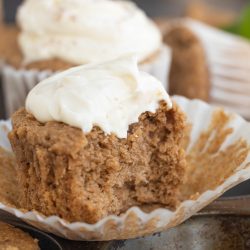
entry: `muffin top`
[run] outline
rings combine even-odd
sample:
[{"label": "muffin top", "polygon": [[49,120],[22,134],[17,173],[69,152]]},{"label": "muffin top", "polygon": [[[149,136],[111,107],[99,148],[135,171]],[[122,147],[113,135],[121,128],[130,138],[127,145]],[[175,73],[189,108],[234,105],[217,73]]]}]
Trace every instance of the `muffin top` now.
[{"label": "muffin top", "polygon": [[40,249],[38,245],[38,240],[34,239],[28,234],[19,229],[12,226],[8,224],[1,222],[0,223],[0,249],[5,250],[38,250]]},{"label": "muffin top", "polygon": [[26,100],[26,110],[32,114],[40,122],[56,121],[63,122],[69,125],[80,128],[86,133],[90,132],[95,125],[100,127],[107,134],[114,133],[120,138],[126,138],[129,125],[138,121],[139,116],[146,111],[155,112],[158,107],[161,100],[166,101],[168,109],[173,106],[168,95],[159,81],[147,73],[139,71],[136,56],[127,55],[114,60],[104,62],[95,64],[89,64],[82,66],[75,67],[61,73],[55,75],[41,82],[31,90]]},{"label": "muffin top", "polygon": [[17,20],[21,30],[19,37],[19,45],[23,55],[24,63],[28,64],[37,61],[57,58],[76,65],[103,60],[109,60],[113,58],[118,57],[125,53],[132,52],[138,55],[139,62],[143,62],[156,53],[160,48],[162,44],[162,38],[160,32],[154,23],[146,17],[143,11],[131,2],[125,1],[101,0],[45,0],[41,1],[33,0],[26,0],[19,8],[17,16]]}]

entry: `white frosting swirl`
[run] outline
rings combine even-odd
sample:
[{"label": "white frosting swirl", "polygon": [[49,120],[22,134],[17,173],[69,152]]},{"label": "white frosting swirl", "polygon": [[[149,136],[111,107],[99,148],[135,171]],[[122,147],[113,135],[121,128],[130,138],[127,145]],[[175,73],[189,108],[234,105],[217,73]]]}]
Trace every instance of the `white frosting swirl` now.
[{"label": "white frosting swirl", "polygon": [[103,0],[26,0],[19,9],[17,18],[21,31],[19,38],[19,42],[24,58],[25,63],[54,58],[58,58],[76,64],[82,64],[92,62],[97,62],[116,58],[124,54],[133,52],[137,54],[140,63],[159,50],[162,44],[162,40],[160,32],[154,23],[147,18],[146,15],[131,2],[125,1]]},{"label": "white frosting swirl", "polygon": [[145,111],[155,112],[159,105],[159,100],[165,100],[169,109],[172,108],[171,100],[161,84],[157,79],[146,73],[139,71],[136,58],[132,56],[126,56],[115,60],[97,64],[91,64],[75,67],[61,73],[59,73],[41,82],[31,90],[26,100],[26,110],[34,115],[35,118],[41,122],[56,121],[60,121],[72,126],[80,128],[86,133],[90,132],[95,125],[98,126],[107,134],[113,133],[120,138],[126,138],[129,125],[138,121],[139,116]]}]

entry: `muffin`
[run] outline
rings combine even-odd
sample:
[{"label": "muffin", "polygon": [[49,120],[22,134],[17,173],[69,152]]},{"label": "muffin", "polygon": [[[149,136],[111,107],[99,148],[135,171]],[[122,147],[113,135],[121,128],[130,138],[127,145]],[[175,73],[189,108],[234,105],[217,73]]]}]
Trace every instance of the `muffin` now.
[{"label": "muffin", "polygon": [[9,152],[0,147],[0,201],[5,204],[12,205],[10,206],[18,207],[18,204],[17,204],[19,193],[17,189],[18,183],[16,179],[16,167],[15,169],[16,162],[15,158],[12,153]]},{"label": "muffin", "polygon": [[42,1],[30,0],[26,0],[20,7],[17,14],[17,21],[20,31],[16,27],[16,32],[10,34],[6,33],[4,40],[11,40],[11,43],[5,43],[4,49],[4,57],[6,65],[3,70],[7,113],[10,114],[17,108],[24,104],[25,98],[29,90],[38,82],[54,72],[61,71],[73,66],[113,59],[125,53],[133,53],[137,54],[141,68],[154,75],[166,85],[167,73],[167,65],[170,60],[170,54],[168,49],[163,45],[161,33],[153,22],[147,18],[145,14],[131,2],[106,0],[97,1],[79,0],[70,1],[70,0],[55,1],[49,0]]},{"label": "muffin", "polygon": [[179,189],[184,180],[186,167],[185,155],[181,145],[183,140],[185,124],[185,117],[176,104],[172,104],[171,100],[160,82],[155,78],[146,73],[139,71],[136,59],[130,56],[126,56],[118,59],[97,64],[92,64],[73,68],[40,82],[29,94],[26,101],[26,108],[18,111],[12,116],[13,130],[9,133],[9,138],[17,159],[18,165],[17,171],[20,188],[20,203],[23,208],[36,210],[46,215],[57,215],[69,221],[82,221],[90,223],[95,223],[106,216],[111,214],[120,215],[133,206],[139,206],[144,209],[159,207],[167,207],[174,210],[179,203]]},{"label": "muffin", "polygon": [[189,29],[183,25],[173,25],[165,35],[164,37],[164,41],[172,50],[172,61],[170,70],[169,83],[169,93],[172,95],[182,95],[190,99],[198,98],[205,101],[209,101],[210,89],[210,81],[207,58],[203,46],[201,42],[195,34]]},{"label": "muffin", "polygon": [[250,90],[249,86],[250,82],[250,41],[244,38],[218,29],[197,21],[187,18],[182,20],[183,25],[189,28],[201,41],[207,55],[209,68],[211,76],[211,83],[210,100],[213,105],[224,107],[229,110],[237,113],[243,116],[247,119],[250,119],[249,100],[250,94]]},{"label": "muffin", "polygon": [[[197,21],[190,18],[180,18],[182,19],[171,20],[161,19],[157,20],[157,24],[161,30],[164,37],[165,42],[170,46],[173,51],[173,58],[171,67],[170,78],[170,94],[177,94],[176,90],[171,91],[176,86],[181,88],[178,94],[182,94],[192,98],[192,96],[186,94],[185,83],[187,81],[197,87],[193,97],[198,98],[204,99],[201,90],[209,90],[208,100],[212,105],[223,107],[232,112],[238,113],[248,120],[250,119],[249,103],[250,90],[249,86],[250,82],[250,42],[246,39],[237,35],[232,34]],[[207,85],[209,79],[209,86]]]},{"label": "muffin", "polygon": [[3,250],[38,250],[40,249],[38,245],[38,240],[34,239],[28,234],[19,229],[14,227],[11,225],[1,222],[0,223],[0,249]]}]

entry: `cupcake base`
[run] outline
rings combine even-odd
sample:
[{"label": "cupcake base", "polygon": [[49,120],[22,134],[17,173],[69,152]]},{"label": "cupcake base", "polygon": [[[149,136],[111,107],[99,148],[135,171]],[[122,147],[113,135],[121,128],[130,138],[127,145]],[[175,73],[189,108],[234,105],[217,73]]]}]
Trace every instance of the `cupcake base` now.
[{"label": "cupcake base", "polygon": [[183,182],[186,169],[185,155],[181,145],[185,129],[185,119],[183,114],[175,104],[173,109],[168,110],[166,103],[162,102],[156,113],[145,112],[139,118],[139,122],[130,125],[127,138],[122,140],[113,134],[107,135],[98,127],[94,127],[91,132],[85,134],[79,129],[57,122],[41,123],[23,109],[18,111],[12,116],[13,130],[9,136],[18,164],[17,172],[20,183],[20,205],[29,210],[34,209],[46,215],[58,214],[63,218],[69,221],[84,221],[90,223],[95,223],[106,216],[112,214],[119,215],[132,206],[162,206],[175,209],[179,202],[179,193],[180,187]]},{"label": "cupcake base", "polygon": [[[190,133],[187,134],[185,145],[187,149],[188,173],[188,177],[184,183],[180,197],[182,201],[175,210],[169,210],[164,207],[156,208],[147,212],[141,207],[132,207],[119,216],[111,215],[106,217],[94,224],[88,224],[80,221],[72,223],[62,219],[55,215],[47,217],[35,211],[28,211],[23,209],[19,206],[11,205],[1,201],[0,208],[14,215],[28,223],[40,229],[71,240],[94,240],[99,241],[117,239],[126,239],[138,237],[166,230],[179,224],[206,206],[229,189],[250,178],[250,155],[249,151],[250,139],[250,125],[239,116],[234,114],[228,113],[220,109],[212,107],[200,101],[195,100],[191,101],[181,97],[175,97],[174,99],[187,116],[190,124]],[[0,145],[9,150],[9,143],[6,139],[6,135],[11,129],[9,122],[0,122]],[[5,170],[7,166],[3,166]]]}]

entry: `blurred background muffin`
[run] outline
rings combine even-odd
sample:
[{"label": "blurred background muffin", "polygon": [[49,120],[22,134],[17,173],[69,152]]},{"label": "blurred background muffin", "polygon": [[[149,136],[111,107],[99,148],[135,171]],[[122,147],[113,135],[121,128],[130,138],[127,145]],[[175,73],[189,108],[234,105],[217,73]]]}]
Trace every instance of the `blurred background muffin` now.
[{"label": "blurred background muffin", "polygon": [[[178,0],[174,1],[168,0],[157,0],[153,1],[147,0],[135,0],[134,2],[145,11],[150,16],[157,20],[157,24],[164,30],[165,26],[169,24],[168,20],[174,18],[187,16],[207,24],[214,26],[220,30],[225,30],[241,36],[249,37],[249,8],[247,8],[247,0],[237,0],[218,1],[212,0],[208,1],[204,0]],[[250,116],[249,113],[246,99],[249,95],[247,78],[248,80],[248,66],[244,72],[244,78],[242,83],[238,88],[238,78],[234,75],[229,84],[224,78],[223,83],[217,80],[215,84],[213,79],[218,79],[217,75],[214,77],[215,71],[218,71],[214,65],[211,69],[210,56],[207,46],[203,43],[202,34],[198,34],[199,32],[191,30],[196,38],[197,49],[199,44],[200,51],[205,50],[204,55],[200,57],[202,60],[197,59],[197,63],[202,70],[198,72],[205,72],[194,78],[194,82],[192,86],[192,79],[183,73],[181,74],[175,74],[174,68],[178,59],[174,56],[179,54],[176,45],[174,48],[173,61],[170,78],[170,89],[179,89],[171,93],[182,94],[188,97],[194,97],[213,102],[216,104],[228,107],[242,114],[246,117]],[[0,33],[5,38],[0,40],[0,57],[8,59],[14,67],[20,66],[23,57],[20,47],[17,42],[18,29],[15,27],[0,28]],[[8,114],[22,104],[27,91],[36,82],[47,76],[48,72],[43,72],[38,80],[36,75],[34,75],[33,71],[29,70],[30,76],[24,88],[8,89],[14,83],[12,78],[12,84],[7,83],[7,90],[10,96],[9,98],[5,96],[5,100],[10,98],[9,104],[7,100],[6,106],[10,106],[7,111]],[[31,62],[25,65],[26,69],[34,68],[40,70],[50,69],[51,71],[61,70],[73,65],[74,63],[56,58],[46,59]],[[4,4],[5,22],[12,23],[15,19],[17,7],[24,1],[20,0],[12,0],[14,1],[1,0]],[[197,69],[186,64],[187,69],[183,68],[182,72],[186,72],[189,68],[191,76],[197,74]],[[186,94],[190,88],[184,87],[180,89],[179,85],[192,87],[197,90],[192,96]],[[240,96],[232,96],[228,91],[229,87],[231,92],[237,92],[242,89]],[[200,82],[201,88],[196,89],[197,82]],[[233,98],[241,101],[230,103]],[[17,79],[21,77],[23,82],[25,81],[23,76],[17,76]],[[167,74],[166,70],[164,74],[160,74],[162,78]],[[230,95],[224,95],[226,89]],[[190,57],[196,58],[195,53],[193,57],[191,52]],[[221,93],[221,84],[223,89],[223,93]],[[18,104],[11,106],[13,102]],[[206,29],[209,26],[202,26]],[[237,66],[233,65],[234,69]]]},{"label": "blurred background muffin", "polygon": [[169,82],[169,93],[172,95],[182,95],[187,97],[190,99],[198,98],[205,101],[209,101],[210,91],[210,82],[209,71],[205,51],[202,44],[196,35],[189,29],[183,25],[170,25],[169,29],[166,33],[164,37],[164,41],[172,50],[172,59]]},{"label": "blurred background muffin", "polygon": [[[247,119],[250,119],[250,112],[249,108],[250,100],[250,44],[249,40],[250,36],[250,5],[246,5],[247,1],[227,1],[229,2],[221,1],[214,5],[212,1],[190,1],[183,10],[183,18],[157,18],[156,21],[164,35],[164,40],[173,50],[173,59],[171,67],[170,80],[170,94],[176,94],[183,95],[190,98],[198,98],[209,102],[217,106],[222,106],[243,116]],[[194,63],[197,58],[197,53],[190,46],[190,41],[183,35],[189,31],[189,36],[196,40],[196,43],[204,53],[203,60],[197,61],[197,64]],[[200,68],[204,69],[207,68],[207,74],[201,74]],[[182,46],[180,46],[180,37],[182,42]],[[185,57],[189,52],[189,58]],[[225,6],[224,10],[221,6]],[[230,6],[234,6],[231,10]]]},{"label": "blurred background muffin", "polygon": [[[246,118],[250,118],[250,112],[248,109],[248,101],[250,93],[249,86],[250,73],[249,66],[249,41],[247,40],[250,36],[250,7],[247,6],[248,0],[207,1],[203,0],[178,0],[174,1],[166,0],[157,0],[153,1],[141,0],[133,1],[140,7],[145,10],[147,14],[155,19],[158,25],[162,30],[165,41],[173,50],[173,58],[171,68],[169,89],[172,94],[177,94],[184,95],[190,98],[199,98],[210,102],[217,105],[226,107],[241,114]],[[0,50],[0,55],[10,53],[14,63],[19,60],[21,53],[16,41],[17,32],[17,28],[9,28],[7,32],[2,28],[9,39],[3,39],[9,48],[14,48],[9,50]],[[33,62],[25,67],[42,65],[42,69],[50,68],[61,69],[68,67],[71,63],[63,62],[57,59]],[[17,0],[15,1],[4,1],[4,7],[6,15],[5,20],[9,22],[14,20],[16,7],[23,1]],[[178,21],[181,27],[176,27],[176,20],[180,17],[190,17],[194,20],[180,19]],[[15,97],[24,95],[21,89],[16,96],[15,91],[10,91]],[[183,31],[186,35],[189,31],[189,38],[183,35]],[[231,32],[232,36],[226,34]],[[19,50],[19,55],[15,52]],[[186,28],[186,32],[182,30]]]},{"label": "blurred background muffin", "polygon": [[[96,1],[77,0],[73,1],[68,0],[58,1],[46,0],[42,1],[26,0],[18,7],[16,20],[18,25],[7,26],[5,25],[2,29],[3,38],[0,44],[0,54],[4,61],[4,65],[2,68],[2,82],[3,86],[6,112],[8,116],[19,107],[23,105],[27,93],[37,82],[55,72],[74,66],[111,59],[127,53],[136,53],[142,69],[154,75],[166,85],[170,58],[169,51],[162,41],[162,35],[156,25],[134,3],[126,1],[112,1],[108,0]],[[4,7],[10,3],[6,1]]]},{"label": "blurred background muffin", "polygon": [[39,250],[40,248],[38,245],[38,241],[37,239],[33,239],[29,234],[25,232],[20,229],[6,223],[2,222],[0,222],[0,249],[3,250]]}]

